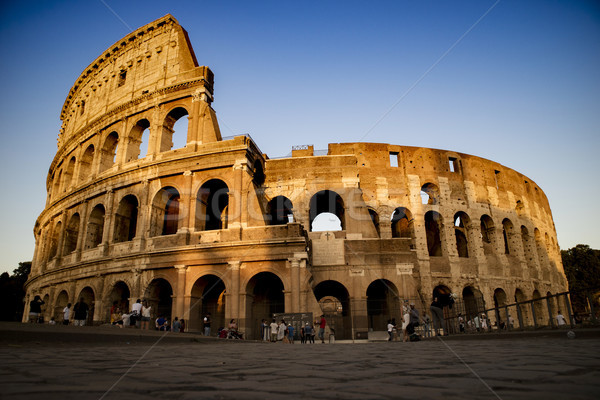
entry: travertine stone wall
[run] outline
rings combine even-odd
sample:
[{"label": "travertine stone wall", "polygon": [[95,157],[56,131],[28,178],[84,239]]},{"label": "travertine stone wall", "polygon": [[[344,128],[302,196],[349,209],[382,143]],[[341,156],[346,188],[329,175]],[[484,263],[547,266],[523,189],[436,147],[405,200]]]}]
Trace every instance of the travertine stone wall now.
[{"label": "travertine stone wall", "polygon": [[[494,306],[494,292],[503,291],[510,303],[518,292],[528,297],[567,290],[548,199],[534,181],[516,171],[487,159],[451,151],[372,143],[331,143],[326,153],[315,154],[313,146],[294,146],[291,158],[268,159],[249,136],[222,138],[213,106],[213,75],[208,67],[199,66],[185,31],[170,14],[139,29],[113,45],[86,68],[69,92],[61,113],[63,123],[58,139],[58,148],[47,177],[47,203],[34,228],[36,243],[32,271],[27,284],[28,300],[37,294],[46,299],[46,317],[59,314],[65,304],[83,298],[92,308],[88,323],[105,323],[113,302],[128,308],[138,298],[148,298],[155,313],[188,319],[188,330],[201,329],[201,313],[212,311],[217,327],[234,317],[249,337],[257,337],[258,322],[276,312],[328,312],[339,337],[352,337],[370,329],[382,331],[384,318],[397,317],[401,300],[414,300],[425,310],[435,288],[442,287],[460,295],[466,288],[481,293],[488,307]],[[339,228],[314,229],[313,222],[328,216]],[[182,134],[186,145],[173,149],[174,136]],[[187,118],[187,132],[176,122]]]}]

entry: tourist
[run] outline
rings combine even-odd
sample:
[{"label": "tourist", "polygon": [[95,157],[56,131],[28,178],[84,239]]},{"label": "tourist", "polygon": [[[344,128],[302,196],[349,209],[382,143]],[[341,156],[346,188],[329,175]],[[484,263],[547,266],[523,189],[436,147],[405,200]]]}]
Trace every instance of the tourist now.
[{"label": "tourist", "polygon": [[415,303],[411,302],[409,307],[409,323],[407,327],[408,334],[411,335],[415,333],[415,328],[419,326],[420,317],[419,312],[415,307]]},{"label": "tourist", "polygon": [[464,318],[461,313],[458,313],[458,317],[459,331],[461,333],[465,333],[465,327]]},{"label": "tourist", "polygon": [[559,309],[557,316],[556,315],[557,323],[559,327],[567,325],[566,324],[566,320],[565,318],[562,314],[560,310]]},{"label": "tourist", "polygon": [[149,305],[145,299],[142,304],[141,311],[141,323],[140,325],[141,329],[145,330],[149,330],[149,325],[151,318],[151,306],[147,306]]},{"label": "tourist", "polygon": [[[424,328],[425,337],[431,337],[431,320],[429,316],[429,315],[426,314],[423,318]],[[464,330],[464,326],[463,324],[463,328]]]},{"label": "tourist", "polygon": [[514,320],[513,318],[509,313],[508,318],[508,328],[513,329],[514,327]]},{"label": "tourist", "polygon": [[389,336],[388,341],[392,341],[393,339],[393,332],[394,326],[391,319],[388,319],[387,327],[387,331]]},{"label": "tourist", "polygon": [[43,300],[41,299],[39,295],[36,295],[32,301],[31,300],[30,305],[29,322],[33,323],[37,323],[40,322],[41,309],[41,305],[45,304]]},{"label": "tourist", "polygon": [[480,324],[481,326],[479,315],[475,315],[475,317],[473,319],[474,324],[476,332],[480,332]]},{"label": "tourist", "polygon": [[307,322],[305,327],[306,343],[313,343],[314,345],[314,339],[315,333],[313,327]]},{"label": "tourist", "polygon": [[111,324],[114,325],[118,326],[121,328],[123,328],[124,323],[120,308],[116,307],[111,315]]},{"label": "tourist", "polygon": [[290,344],[293,344],[294,342],[294,327],[290,324],[289,323],[287,329],[288,335],[288,339]]},{"label": "tourist", "polygon": [[275,319],[273,318],[271,325],[270,323],[271,337],[271,342],[275,342],[277,341],[277,337],[279,325],[277,324]]},{"label": "tourist", "polygon": [[163,316],[161,315],[156,319],[155,324],[156,329],[160,331],[166,331],[167,329],[168,323],[167,319]]},{"label": "tourist", "polygon": [[172,326],[172,332],[180,332],[181,327],[181,323],[178,318],[179,317],[175,317]]},{"label": "tourist", "polygon": [[70,311],[71,303],[69,303],[64,307],[63,312],[63,325],[69,325],[70,315]]},{"label": "tourist", "polygon": [[286,326],[285,321],[282,319],[279,324],[278,326],[277,335],[277,341],[282,341],[285,336]]},{"label": "tourist", "polygon": [[89,308],[87,304],[84,301],[83,297],[81,297],[79,303],[75,303],[74,310],[74,325],[77,326],[85,326]]},{"label": "tourist", "polygon": [[410,315],[407,307],[403,305],[403,319],[402,326],[403,338],[403,342],[408,342],[409,340],[409,335],[407,329],[409,325],[410,321]]},{"label": "tourist", "polygon": [[209,311],[204,317],[203,321],[204,329],[204,336],[210,336],[211,330],[211,314]]},{"label": "tourist", "polygon": [[141,314],[142,306],[141,299],[138,298],[135,304],[133,304],[131,312],[130,321],[133,326],[134,323],[136,327],[140,327],[141,323]]},{"label": "tourist", "polygon": [[481,328],[482,332],[486,332],[488,329],[488,325],[487,316],[484,314],[482,314],[481,317]]},{"label": "tourist", "polygon": [[304,344],[306,341],[305,327],[302,325],[300,329],[300,334],[301,344]]},{"label": "tourist", "polygon": [[324,343],[324,335],[326,323],[326,320],[324,315],[321,315],[319,323],[319,333],[318,335],[321,340],[322,343]]},{"label": "tourist", "polygon": [[179,332],[183,333],[184,331],[185,333],[185,321],[186,320],[182,319],[180,321],[180,328]]},{"label": "tourist", "polygon": [[434,330],[436,336],[440,335],[440,329],[443,329],[444,323],[443,311],[443,307],[439,301],[438,297],[435,296],[430,306],[430,309],[433,321]]}]

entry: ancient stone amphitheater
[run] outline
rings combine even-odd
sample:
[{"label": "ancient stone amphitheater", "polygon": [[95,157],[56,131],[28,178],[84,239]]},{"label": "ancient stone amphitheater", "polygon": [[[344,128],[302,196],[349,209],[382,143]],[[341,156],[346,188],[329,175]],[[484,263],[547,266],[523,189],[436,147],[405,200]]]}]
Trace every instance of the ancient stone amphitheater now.
[{"label": "ancient stone amphitheater", "polygon": [[146,298],[156,314],[187,319],[189,331],[201,329],[201,316],[210,310],[215,328],[235,317],[248,338],[257,338],[260,320],[276,313],[326,313],[339,338],[357,337],[370,330],[384,330],[387,318],[399,318],[402,301],[413,300],[425,311],[434,293],[451,293],[487,308],[564,291],[566,287],[550,206],[544,192],[529,178],[496,162],[452,151],[374,143],[331,143],[326,151],[313,150],[313,146],[294,146],[289,157],[270,159],[248,135],[222,137],[213,107],[213,74],[207,66],[199,66],[186,32],[170,14],[130,33],[105,51],[82,72],[69,92],[61,112],[62,127],[58,137],[58,149],[47,174],[47,204],[34,226],[36,244],[31,275],[26,285],[28,303],[36,294],[44,298],[46,318],[59,315],[65,305],[82,298],[90,305],[89,322],[99,324],[109,320],[109,309],[115,300],[126,309],[138,298]]}]

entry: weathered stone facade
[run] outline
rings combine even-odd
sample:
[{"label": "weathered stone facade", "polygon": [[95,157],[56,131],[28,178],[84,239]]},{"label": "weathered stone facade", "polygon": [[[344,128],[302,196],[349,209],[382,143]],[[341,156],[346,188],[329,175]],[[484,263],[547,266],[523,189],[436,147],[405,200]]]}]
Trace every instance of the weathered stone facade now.
[{"label": "weathered stone facade", "polygon": [[[290,158],[268,159],[249,136],[222,138],[212,105],[214,76],[208,67],[199,67],[185,31],[169,14],[133,32],[109,48],[84,71],[70,91],[61,113],[62,127],[47,181],[47,203],[34,228],[36,244],[32,270],[27,286],[27,302],[37,294],[47,302],[46,316],[58,314],[66,304],[82,297],[91,305],[90,322],[105,322],[114,300],[127,307],[138,298],[148,298],[155,312],[187,319],[189,329],[199,329],[201,313],[211,311],[217,327],[234,317],[250,338],[257,336],[258,322],[276,312],[326,312],[336,323],[336,334],[341,338],[370,329],[381,330],[384,318],[399,317],[398,304],[408,298],[427,306],[434,290],[481,293],[487,305],[510,302],[513,295],[523,299],[567,290],[549,204],[542,190],[530,178],[497,163],[470,155],[441,150],[372,143],[330,144],[326,154],[316,154],[311,145],[294,148]],[[186,146],[173,149],[176,121],[188,118]],[[341,225],[337,230],[315,232],[313,220],[329,217]]]}]

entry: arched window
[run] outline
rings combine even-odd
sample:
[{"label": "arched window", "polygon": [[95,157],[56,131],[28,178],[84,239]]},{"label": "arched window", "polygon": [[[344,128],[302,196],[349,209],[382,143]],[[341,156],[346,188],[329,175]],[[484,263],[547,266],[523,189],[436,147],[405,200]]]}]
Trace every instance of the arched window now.
[{"label": "arched window", "polygon": [[61,192],[60,191],[60,185],[62,177],[62,170],[61,170],[56,174],[55,175],[53,181],[53,187],[52,191],[53,195],[53,199],[55,199],[59,197]]},{"label": "arched window", "polygon": [[74,182],[73,183],[73,178],[74,170],[76,162],[76,159],[73,155],[69,161],[65,174],[64,181],[63,191],[65,192],[71,187]]},{"label": "arched window", "polygon": [[511,242],[513,233],[513,226],[512,222],[508,219],[504,219],[502,223],[503,225],[503,232],[504,246],[505,254],[511,254],[511,251],[513,251]]},{"label": "arched window", "polygon": [[67,225],[64,240],[64,254],[67,255],[71,253],[76,250],[79,231],[80,221],[80,217],[78,213],[76,213],[71,216]]},{"label": "arched window", "polygon": [[80,160],[79,176],[78,181],[83,182],[91,178],[92,168],[95,150],[93,145],[89,145],[85,151],[84,154]]},{"label": "arched window", "polygon": [[495,232],[495,228],[493,220],[487,215],[483,215],[480,219],[480,223],[481,237],[483,244],[484,254],[489,255],[494,254]]},{"label": "arched window", "polygon": [[439,197],[440,197],[438,188],[435,184],[431,183],[427,183],[422,186],[421,190],[421,194],[422,204],[434,205],[439,204]]},{"label": "arched window", "polygon": [[456,241],[456,245],[457,251],[459,257],[469,257],[468,244],[468,231],[470,223],[470,220],[467,214],[463,212],[457,212],[454,217],[454,229]]},{"label": "arched window", "polygon": [[441,235],[442,228],[443,224],[442,218],[440,214],[434,211],[430,211],[425,214],[425,223],[427,242],[429,256],[442,256]]},{"label": "arched window", "polygon": [[227,211],[229,196],[229,191],[227,185],[222,181],[215,178],[204,183],[198,192],[196,202],[196,214],[195,229],[199,231],[227,229]]},{"label": "arched window", "polygon": [[293,222],[293,206],[291,201],[287,197],[283,196],[277,196],[270,200],[267,206],[268,217],[268,221],[270,225],[284,225],[290,222]]},{"label": "arched window", "polygon": [[180,195],[176,188],[169,186],[161,189],[155,196],[152,205],[152,210],[150,228],[150,236],[155,236],[175,234],[179,227],[179,220],[180,218],[179,211]]},{"label": "arched window", "polygon": [[58,251],[58,247],[59,237],[61,232],[62,226],[61,221],[57,222],[52,231],[52,234],[50,243],[50,247],[48,257],[49,260],[57,256]]},{"label": "arched window", "polygon": [[413,219],[412,215],[409,210],[403,207],[399,207],[394,210],[391,217],[391,221],[392,237],[395,238],[401,237],[406,238],[413,238]]},{"label": "arched window", "polygon": [[91,213],[88,222],[86,240],[85,249],[90,249],[96,247],[102,243],[105,215],[105,207],[101,204],[97,204],[94,208]]},{"label": "arched window", "polygon": [[527,228],[523,224],[521,227],[521,236],[524,256],[528,265],[531,267],[534,265],[533,262],[534,259],[533,254],[532,242]]},{"label": "arched window", "polygon": [[317,232],[320,231],[337,231],[345,229],[344,212],[344,204],[340,195],[333,191],[328,190],[324,190],[315,194],[310,201],[309,215],[311,231]]},{"label": "arched window", "polygon": [[100,173],[110,168],[115,164],[116,160],[117,150],[119,139],[117,132],[111,132],[107,137],[104,142],[101,152],[100,167],[99,171]]},{"label": "arched window", "polygon": [[[129,139],[127,143],[126,155],[125,162],[129,162],[135,160],[145,157],[147,153],[149,136],[149,130],[150,124],[147,119],[140,119],[131,130],[129,135]],[[144,148],[142,152],[142,144]]]},{"label": "arched window", "polygon": [[132,195],[127,195],[119,203],[115,217],[114,234],[113,238],[114,242],[120,242],[131,241],[136,235],[138,208],[138,202],[136,197]]},{"label": "arched window", "polygon": [[187,117],[188,113],[186,109],[182,107],[178,107],[169,112],[163,123],[160,145],[160,153],[174,149],[185,147],[187,143],[188,119]]}]

